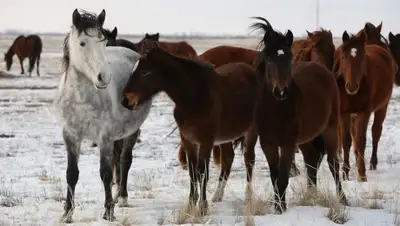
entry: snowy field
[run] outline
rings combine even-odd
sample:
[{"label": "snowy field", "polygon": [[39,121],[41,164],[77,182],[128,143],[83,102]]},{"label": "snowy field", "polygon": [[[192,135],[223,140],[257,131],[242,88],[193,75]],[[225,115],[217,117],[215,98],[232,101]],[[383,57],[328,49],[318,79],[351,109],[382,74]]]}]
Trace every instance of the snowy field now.
[{"label": "snowy field", "polygon": [[[274,215],[271,206],[272,190],[267,163],[257,143],[255,174],[253,181],[254,189],[257,197],[252,204],[243,203],[244,192],[245,170],[242,155],[237,151],[231,175],[227,185],[224,200],[220,203],[212,203],[211,198],[216,187],[219,171],[212,163],[208,197],[210,207],[209,214],[202,218],[184,212],[182,207],[187,199],[189,191],[189,174],[178,166],[177,155],[179,139],[176,131],[168,137],[175,125],[172,115],[173,103],[163,94],[158,95],[154,102],[150,115],[142,126],[141,141],[134,148],[133,161],[128,180],[129,207],[125,208],[116,207],[117,222],[111,223],[102,220],[104,196],[103,186],[99,174],[99,149],[90,147],[91,142],[85,141],[82,146],[82,154],[79,161],[80,177],[76,188],[74,225],[171,225],[185,223],[189,225],[229,225],[308,226],[337,225],[328,218],[345,221],[345,225],[360,226],[375,226],[400,225],[400,154],[400,147],[399,103],[400,89],[394,88],[394,92],[385,123],[378,154],[378,171],[367,171],[368,183],[359,183],[355,179],[354,155],[351,155],[351,181],[343,183],[351,207],[345,208],[336,204],[333,179],[324,160],[319,172],[319,194],[313,198],[308,197],[304,190],[306,180],[302,155],[297,153],[297,163],[303,174],[291,179],[288,189],[288,211],[280,215]],[[34,72],[31,78],[26,75],[19,75],[20,69],[15,57],[12,69],[13,76],[0,76],[0,225],[60,225],[59,220],[62,215],[67,186],[65,176],[67,158],[60,128],[52,107],[52,103],[60,77],[62,37],[43,37],[44,49],[41,66],[42,76],[38,78]],[[254,48],[258,40],[191,40],[190,42],[200,54],[207,49],[220,44],[228,44]],[[5,52],[14,37],[2,37],[0,44],[0,51]],[[371,137],[369,128],[366,155],[368,164],[371,153]],[[5,68],[2,60],[0,70]],[[25,70],[29,69],[25,60]]]}]

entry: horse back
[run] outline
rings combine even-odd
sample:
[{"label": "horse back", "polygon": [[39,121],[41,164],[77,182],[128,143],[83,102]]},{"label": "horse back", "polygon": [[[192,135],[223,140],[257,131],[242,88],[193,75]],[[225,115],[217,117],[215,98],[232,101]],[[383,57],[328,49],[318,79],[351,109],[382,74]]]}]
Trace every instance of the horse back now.
[{"label": "horse back", "polygon": [[29,57],[33,57],[40,56],[41,52],[42,52],[43,46],[41,38],[37,35],[30,35],[26,37],[26,46],[29,52]]},{"label": "horse back", "polygon": [[199,56],[203,60],[209,61],[217,67],[221,66],[228,63],[232,63],[239,62],[246,63],[250,65],[253,65],[253,61],[254,61],[258,53],[257,51],[249,49],[239,47],[229,46],[221,45],[223,46],[219,46],[209,49]]},{"label": "horse back", "polygon": [[197,56],[197,54],[193,47],[189,45],[186,41],[174,42],[167,42],[163,41],[165,42],[159,42],[161,47],[167,51],[168,52],[177,56],[186,57],[187,57],[191,58]]}]

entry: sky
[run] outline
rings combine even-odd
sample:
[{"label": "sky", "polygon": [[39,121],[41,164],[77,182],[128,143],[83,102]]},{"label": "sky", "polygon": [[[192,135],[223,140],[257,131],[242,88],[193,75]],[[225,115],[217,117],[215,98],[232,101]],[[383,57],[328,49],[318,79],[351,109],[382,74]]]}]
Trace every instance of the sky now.
[{"label": "sky", "polygon": [[[249,18],[255,16],[262,16],[269,20],[274,28],[283,32],[289,29],[297,36],[304,35],[306,30],[312,31],[316,29],[316,0],[168,0],[38,0],[2,0],[2,5],[0,9],[0,30],[13,29],[18,29],[36,32],[68,32],[72,22],[72,13],[75,8],[82,9],[99,14],[102,9],[106,9],[106,19],[104,27],[111,28],[117,26],[119,34],[139,34],[159,32],[165,34],[199,33],[216,35],[227,34],[250,34],[249,25],[255,21]],[[399,18],[400,0],[320,0],[320,26],[331,30],[335,36],[341,36],[345,30],[354,33],[361,29],[366,21],[371,22],[377,26],[383,20],[383,27],[382,34],[387,36],[389,32],[400,33],[400,23]]]}]

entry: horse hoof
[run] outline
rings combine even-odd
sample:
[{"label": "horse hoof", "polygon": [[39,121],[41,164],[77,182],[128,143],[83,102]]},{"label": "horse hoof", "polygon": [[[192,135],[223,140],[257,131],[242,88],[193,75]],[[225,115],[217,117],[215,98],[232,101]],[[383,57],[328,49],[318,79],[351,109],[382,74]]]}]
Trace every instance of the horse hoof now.
[{"label": "horse hoof", "polygon": [[199,208],[200,216],[205,216],[207,213],[208,209],[208,205],[207,201],[203,201],[199,203]]},{"label": "horse hoof", "polygon": [[212,202],[215,202],[213,203],[217,202],[221,202],[222,200],[222,196],[224,195],[222,195],[218,192],[216,192],[213,197],[212,200]]},{"label": "horse hoof", "polygon": [[116,220],[116,219],[114,215],[115,214],[112,214],[108,211],[106,211],[103,216],[103,219],[111,222]]},{"label": "horse hoof", "polygon": [[371,163],[370,166],[370,170],[376,170],[377,169],[376,165],[375,165]]},{"label": "horse hoof", "polygon": [[118,201],[117,203],[118,207],[128,207],[128,197],[118,197]]},{"label": "horse hoof", "polygon": [[60,223],[63,223],[68,224],[72,223],[72,215],[70,214],[65,213],[60,219]]},{"label": "horse hoof", "polygon": [[358,178],[358,182],[367,182],[367,176],[359,176]]}]

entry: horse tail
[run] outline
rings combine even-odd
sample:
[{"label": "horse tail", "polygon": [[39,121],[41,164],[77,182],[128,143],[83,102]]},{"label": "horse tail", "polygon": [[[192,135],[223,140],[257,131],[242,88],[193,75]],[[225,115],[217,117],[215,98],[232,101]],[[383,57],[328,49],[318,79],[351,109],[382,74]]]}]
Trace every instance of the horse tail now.
[{"label": "horse tail", "polygon": [[235,148],[238,147],[240,144],[240,149],[243,155],[244,151],[244,146],[245,136],[242,136],[237,139],[233,141],[233,149],[237,149]]}]

